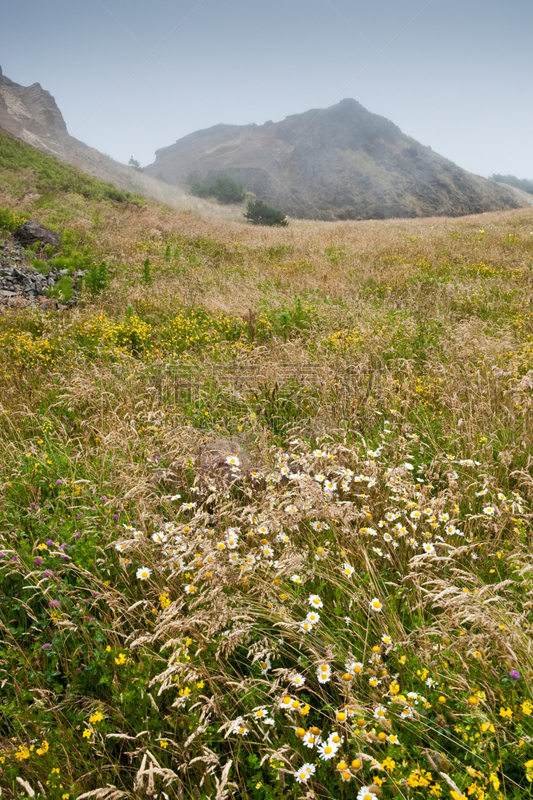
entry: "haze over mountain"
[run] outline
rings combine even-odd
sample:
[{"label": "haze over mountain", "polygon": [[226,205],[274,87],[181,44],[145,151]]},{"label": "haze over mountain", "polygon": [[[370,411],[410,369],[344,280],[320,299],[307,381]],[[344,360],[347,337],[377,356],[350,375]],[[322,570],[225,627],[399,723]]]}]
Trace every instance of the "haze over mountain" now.
[{"label": "haze over mountain", "polygon": [[345,99],[332,107],[289,116],[279,123],[269,122],[262,125],[218,125],[185,136],[172,145],[157,151],[154,163],[145,168],[146,173],[184,187],[194,179],[203,181],[226,172],[243,182],[245,188],[294,217],[328,220],[427,216],[440,215],[457,216],[520,207],[523,202],[512,189],[497,185],[464,170],[403,134],[395,124],[381,116],[368,112],[354,99]]},{"label": "haze over mountain", "polygon": [[24,87],[12,81],[4,75],[0,66],[0,128],[31,145],[101,180],[110,182],[121,189],[184,207],[189,205],[189,199],[181,190],[167,185],[114,160],[70,135],[61,112],[53,96],[38,83]]},{"label": "haze over mountain", "polygon": [[346,99],[326,110],[312,110],[288,117],[281,122],[238,126],[220,124],[185,136],[173,145],[157,151],[155,162],[140,172],[117,162],[71,136],[54,98],[37,83],[25,88],[3,75],[0,67],[0,127],[26,142],[100,179],[112,182],[119,188],[183,206],[191,205],[192,199],[185,194],[191,179],[205,180],[227,172],[242,181],[246,188],[292,217],[328,220],[428,216],[440,215],[455,216],[520,207],[529,203],[518,190],[493,183],[469,173],[403,134],[397,126],[383,117],[367,112],[356,100]]}]

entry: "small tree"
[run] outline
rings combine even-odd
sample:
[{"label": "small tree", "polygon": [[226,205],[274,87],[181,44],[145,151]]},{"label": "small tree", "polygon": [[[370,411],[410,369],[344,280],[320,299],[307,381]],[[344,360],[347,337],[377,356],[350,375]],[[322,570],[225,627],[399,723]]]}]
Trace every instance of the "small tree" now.
[{"label": "small tree", "polygon": [[248,201],[247,209],[243,216],[254,224],[258,225],[279,226],[288,226],[288,221],[284,213],[274,207],[270,206],[260,199]]},{"label": "small tree", "polygon": [[128,162],[128,165],[132,167],[138,171],[142,171],[142,169],[139,161],[135,159],[131,156]]}]

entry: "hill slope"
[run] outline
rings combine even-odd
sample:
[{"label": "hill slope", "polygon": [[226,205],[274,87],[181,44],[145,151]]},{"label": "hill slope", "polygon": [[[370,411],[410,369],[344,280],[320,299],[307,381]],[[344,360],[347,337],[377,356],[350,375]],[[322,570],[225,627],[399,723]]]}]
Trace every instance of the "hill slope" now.
[{"label": "hill slope", "polygon": [[333,107],[290,116],[278,123],[268,122],[263,125],[219,125],[193,133],[156,152],[156,161],[145,169],[148,175],[163,175],[165,180],[185,187],[193,178],[203,180],[226,171],[242,181],[247,188],[293,217],[329,220],[428,216],[439,215],[455,216],[520,207],[523,203],[513,191],[471,174],[402,133],[398,127],[385,118],[369,112],[353,99],[344,99]]},{"label": "hill slope", "polygon": [[146,175],[118,162],[70,135],[61,112],[53,96],[38,83],[24,87],[7,78],[0,67],[0,128],[19,139],[100,180],[112,183],[121,190],[138,194],[183,208],[199,208],[208,212],[215,208],[212,203],[199,201],[175,187]]}]

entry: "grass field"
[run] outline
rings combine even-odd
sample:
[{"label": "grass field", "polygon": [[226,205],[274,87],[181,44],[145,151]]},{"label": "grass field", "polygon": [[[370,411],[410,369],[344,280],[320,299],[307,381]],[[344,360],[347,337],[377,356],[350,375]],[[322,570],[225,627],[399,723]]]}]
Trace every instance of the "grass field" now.
[{"label": "grass field", "polygon": [[64,252],[94,265],[78,305],[69,312],[9,308],[0,318],[0,576],[0,783],[3,798],[145,798],[224,800],[451,798],[518,800],[533,795],[533,607],[531,509],[533,497],[533,209],[455,219],[329,223],[292,221],[288,228],[264,228],[224,219],[214,209],[202,215],[134,202],[69,179],[46,187],[37,158],[22,171],[9,162],[0,168],[0,206],[20,218],[36,218],[62,233]]}]

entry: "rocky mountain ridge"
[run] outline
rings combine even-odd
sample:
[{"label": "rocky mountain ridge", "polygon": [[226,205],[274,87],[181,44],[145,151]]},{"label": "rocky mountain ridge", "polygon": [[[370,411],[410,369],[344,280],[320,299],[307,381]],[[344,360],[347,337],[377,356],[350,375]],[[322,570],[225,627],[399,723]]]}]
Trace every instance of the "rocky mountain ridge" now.
[{"label": "rocky mountain ridge", "polygon": [[193,180],[210,180],[222,173],[227,173],[240,180],[248,190],[294,217],[329,220],[429,216],[439,215],[456,216],[520,207],[524,202],[512,189],[471,174],[404,134],[395,124],[381,116],[369,112],[354,99],[346,99],[326,109],[315,109],[288,117],[280,122],[268,122],[262,125],[218,125],[185,136],[174,144],[156,151],[155,162],[144,169],[148,175],[162,175],[166,181],[185,187]]},{"label": "rocky mountain ridge", "polygon": [[53,96],[36,82],[27,88],[14,82],[4,75],[0,66],[0,127],[17,138],[67,163],[96,178],[113,183],[117,188],[181,207],[188,207],[189,201],[187,195],[176,187],[168,185],[118,162],[70,135],[61,112]]}]

